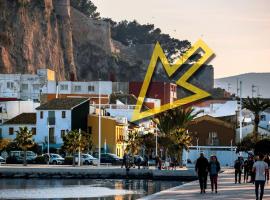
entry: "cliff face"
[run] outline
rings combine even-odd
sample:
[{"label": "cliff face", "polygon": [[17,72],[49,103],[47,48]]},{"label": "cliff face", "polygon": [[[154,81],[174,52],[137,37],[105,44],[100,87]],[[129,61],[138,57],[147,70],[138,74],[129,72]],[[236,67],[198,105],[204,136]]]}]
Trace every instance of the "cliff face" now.
[{"label": "cliff face", "polygon": [[0,0],[0,69],[1,73],[34,73],[37,68],[49,68],[55,70],[57,73],[57,77],[60,81],[66,79],[69,75],[64,71],[70,71],[76,73],[73,57],[71,36],[72,34],[70,27],[68,27],[68,23],[65,25],[62,23],[69,20],[62,20],[63,17],[56,15],[52,0]]},{"label": "cliff face", "polygon": [[[128,47],[118,42],[111,39],[110,27],[108,23],[90,19],[78,11],[69,6],[69,0],[0,0],[0,73],[35,73],[38,68],[49,68],[56,72],[58,80],[67,80],[71,79],[84,80],[98,80],[100,77],[102,80],[125,81],[143,81],[153,49],[153,45],[137,45],[132,47]],[[209,70],[205,70],[203,77],[207,77],[205,80],[213,78]],[[161,76],[162,70],[157,76],[156,80],[164,80],[165,73]]]}]

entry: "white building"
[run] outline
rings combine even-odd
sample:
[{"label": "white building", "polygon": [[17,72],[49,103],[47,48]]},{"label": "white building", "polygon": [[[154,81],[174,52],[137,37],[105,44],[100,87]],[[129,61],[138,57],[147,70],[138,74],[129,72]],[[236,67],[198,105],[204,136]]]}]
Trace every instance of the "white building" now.
[{"label": "white building", "polygon": [[16,136],[16,131],[18,131],[20,127],[26,127],[29,129],[27,130],[32,130],[34,136],[33,137],[35,141],[37,141],[36,128],[36,113],[23,113],[7,121],[0,126],[0,138],[5,138],[13,140]]},{"label": "white building", "polygon": [[36,126],[37,128],[36,143],[43,143],[45,148],[49,137],[50,147],[59,148],[63,142],[62,138],[65,133],[71,130],[81,129],[83,131],[87,132],[87,119],[89,112],[89,99],[85,98],[67,98],[63,99],[54,99],[36,108],[37,112]]},{"label": "white building", "polygon": [[30,100],[26,101],[6,101],[0,102],[0,125],[8,120],[13,118],[18,115],[22,113],[32,113],[36,112],[35,109],[37,107],[41,104],[40,103],[32,101],[33,100]]},{"label": "white building", "polygon": [[270,109],[268,109],[266,110],[260,114],[260,121],[259,126],[265,129],[270,130]]},{"label": "white building", "polygon": [[[243,138],[247,136],[248,134],[252,134],[253,132],[254,126],[253,124],[249,124],[247,125],[242,127],[242,136]],[[258,126],[258,131],[261,137],[262,136],[270,136],[270,131],[266,129],[259,127]],[[240,140],[240,128],[237,128],[236,131],[236,142],[239,142]]]},{"label": "white building", "polygon": [[54,81],[55,79],[55,75],[54,71],[47,69],[38,69],[36,74],[0,74],[0,97],[3,98],[10,98],[15,100],[18,99],[27,100],[31,99],[35,101],[39,101],[41,92],[46,92],[46,90],[48,81]]}]

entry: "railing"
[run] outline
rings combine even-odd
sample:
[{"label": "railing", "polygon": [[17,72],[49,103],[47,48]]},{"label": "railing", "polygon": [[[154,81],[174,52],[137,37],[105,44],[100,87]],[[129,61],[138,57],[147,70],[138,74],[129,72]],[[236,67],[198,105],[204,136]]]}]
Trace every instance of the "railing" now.
[{"label": "railing", "polygon": [[[101,108],[106,109],[121,109],[134,110],[136,107],[136,105],[129,105],[113,104],[100,104]],[[99,106],[99,104],[91,104],[91,106],[98,108]],[[140,108],[138,107],[137,107],[138,109]]]}]

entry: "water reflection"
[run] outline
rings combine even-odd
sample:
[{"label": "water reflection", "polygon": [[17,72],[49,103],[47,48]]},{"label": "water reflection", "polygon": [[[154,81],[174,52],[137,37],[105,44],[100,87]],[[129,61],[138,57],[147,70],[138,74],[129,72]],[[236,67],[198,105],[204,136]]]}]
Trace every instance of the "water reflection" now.
[{"label": "water reflection", "polygon": [[[79,188],[74,190],[69,191],[73,193],[68,196],[73,198],[65,198],[65,199],[78,199],[82,200],[86,199],[115,200],[131,200],[136,199],[140,197],[152,194],[166,189],[177,186],[183,183],[179,181],[167,181],[145,180],[129,180],[108,179],[104,180],[98,179],[2,179],[0,182],[0,200],[1,198],[1,194],[8,189],[16,189],[15,193],[16,192],[23,191],[18,189],[25,189],[26,193],[32,189],[41,190],[45,191],[57,188],[58,193],[62,191],[64,192],[68,191],[71,187]],[[85,191],[87,191],[89,195],[85,194],[87,198],[77,198],[83,196],[79,194]],[[44,199],[52,199],[49,194],[41,197]],[[112,193],[106,193],[110,189],[115,195],[109,196],[107,195]],[[53,198],[56,199],[64,199],[60,194],[59,196],[61,198]],[[27,199],[32,198],[30,193],[30,197],[24,198]],[[97,196],[93,197],[96,193]],[[68,195],[65,193],[65,197]],[[116,191],[120,191],[119,193]]]}]

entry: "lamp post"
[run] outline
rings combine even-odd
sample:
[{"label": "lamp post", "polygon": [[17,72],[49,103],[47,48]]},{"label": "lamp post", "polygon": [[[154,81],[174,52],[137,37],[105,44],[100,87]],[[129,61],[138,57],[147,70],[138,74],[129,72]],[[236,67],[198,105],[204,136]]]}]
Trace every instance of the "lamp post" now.
[{"label": "lamp post", "polygon": [[81,135],[81,129],[79,129],[79,146],[78,159],[78,166],[80,166],[81,158],[81,151],[80,147]]},{"label": "lamp post", "polygon": [[242,140],[242,136],[243,138],[242,131],[242,81],[240,81],[240,106],[239,111],[240,119],[239,120],[240,124],[239,122],[240,128],[239,126],[240,130],[240,143]]},{"label": "lamp post", "polygon": [[49,120],[47,126],[48,127],[48,131],[47,142],[47,148],[48,160],[48,164],[47,162],[48,166],[50,162],[50,157],[49,144],[50,143],[49,140],[49,135],[50,129]]},{"label": "lamp post", "polygon": [[100,90],[100,80],[99,78],[98,87],[99,103],[99,112],[98,121],[98,125],[99,141],[99,165],[100,167],[101,159],[101,105]]},{"label": "lamp post", "polygon": [[156,158],[158,155],[158,142],[157,129],[155,128],[156,135],[155,133],[156,139],[156,153],[155,151]]}]

